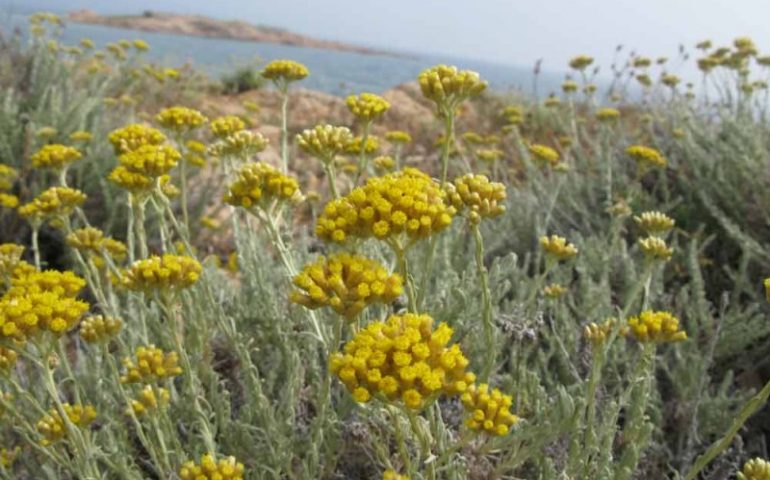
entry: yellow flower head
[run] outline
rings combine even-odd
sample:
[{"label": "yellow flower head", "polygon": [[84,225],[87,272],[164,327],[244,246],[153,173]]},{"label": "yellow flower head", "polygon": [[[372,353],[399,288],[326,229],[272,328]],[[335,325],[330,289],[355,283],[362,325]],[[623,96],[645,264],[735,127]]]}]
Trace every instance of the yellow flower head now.
[{"label": "yellow flower head", "polygon": [[656,236],[666,233],[675,226],[675,221],[663,213],[656,211],[649,211],[641,214],[640,216],[634,217],[634,220],[637,225],[648,234]]},{"label": "yellow flower head", "polygon": [[562,296],[566,294],[567,290],[565,287],[559,284],[554,283],[544,287],[543,292],[546,297],[553,300],[561,298]]},{"label": "yellow flower head", "polygon": [[442,394],[455,395],[465,392],[475,380],[475,375],[466,371],[469,361],[463,354],[458,344],[449,345],[453,331],[446,323],[441,323],[434,330],[431,316],[408,313],[403,315],[393,315],[386,321],[372,322],[345,345],[343,352],[334,353],[330,359],[330,369],[344,384],[357,402],[364,403],[377,396],[389,401],[400,401],[408,408],[419,411],[424,405],[425,400]]},{"label": "yellow flower head", "polygon": [[487,384],[473,385],[468,386],[467,391],[462,394],[461,400],[469,416],[466,421],[466,425],[472,430],[486,433],[495,436],[505,436],[509,431],[510,427],[518,422],[518,417],[509,411],[513,403],[511,396],[504,394],[497,388],[490,390]]},{"label": "yellow flower head", "polygon": [[[46,446],[50,445],[66,437],[67,435],[67,427],[57,408],[52,408],[43,418],[39,420],[36,426],[37,430],[43,437],[40,441],[41,445]],[[64,403],[62,406],[69,423],[78,428],[85,429],[89,427],[96,417],[97,413],[93,405],[85,405]]]},{"label": "yellow flower head", "polygon": [[10,371],[15,365],[17,361],[18,357],[18,353],[13,350],[5,347],[0,347],[0,375],[8,375]]},{"label": "yellow flower head", "polygon": [[615,327],[617,319],[611,318],[599,324],[595,323],[588,324],[584,329],[583,334],[586,339],[591,342],[594,347],[599,346],[605,342]]},{"label": "yellow flower head", "polygon": [[126,357],[123,362],[126,372],[120,379],[121,383],[125,384],[132,383],[138,383],[151,384],[163,382],[167,379],[180,375],[183,370],[178,364],[178,354],[172,351],[167,353],[153,345],[141,346],[136,349],[134,358]]},{"label": "yellow flower head", "polygon": [[86,143],[92,140],[93,136],[90,132],[83,130],[79,130],[74,132],[69,135],[69,139],[73,142],[77,142]]},{"label": "yellow flower head", "polygon": [[268,140],[260,133],[255,133],[250,131],[242,130],[234,133],[218,141],[209,147],[208,152],[210,155],[221,158],[226,157],[235,157],[244,159],[252,157],[261,152],[268,146]]},{"label": "yellow flower head", "polygon": [[139,394],[137,398],[130,400],[129,409],[135,416],[139,417],[167,406],[170,401],[170,393],[168,389],[161,387],[157,387],[153,385],[146,385]]},{"label": "yellow flower head", "polygon": [[633,145],[626,148],[626,153],[635,160],[640,168],[645,168],[656,167],[665,168],[667,164],[666,158],[657,150],[649,147],[638,145]]},{"label": "yellow flower head", "polygon": [[649,261],[662,261],[664,262],[669,260],[673,254],[673,249],[668,247],[666,243],[662,238],[654,236],[650,236],[639,240],[639,246],[645,257]]},{"label": "yellow flower head", "polygon": [[145,41],[141,39],[137,39],[133,40],[132,45],[137,51],[142,52],[147,51],[150,49],[150,45]]},{"label": "yellow flower head", "polygon": [[764,284],[766,296],[767,301],[770,302],[770,278],[768,278],[764,280]]},{"label": "yellow flower head", "polygon": [[439,232],[450,224],[456,210],[447,202],[446,193],[435,180],[415,168],[407,168],[385,176],[369,178],[364,186],[356,188],[346,196],[332,201],[327,204],[316,225],[316,234],[323,240],[343,243],[348,237],[388,239],[405,236],[412,242]]},{"label": "yellow flower head", "polygon": [[179,475],[182,480],[243,480],[245,467],[232,456],[216,460],[214,454],[206,454],[201,457],[200,463],[189,461],[184,464],[180,470]]},{"label": "yellow flower head", "polygon": [[478,159],[486,163],[493,163],[501,159],[504,154],[504,151],[494,148],[487,149],[480,149],[475,152]]},{"label": "yellow flower head", "polygon": [[646,68],[652,65],[652,59],[648,57],[637,57],[633,59],[632,65],[636,68]]},{"label": "yellow flower head", "polygon": [[91,227],[86,227],[75,230],[66,237],[66,243],[71,247],[76,249],[82,254],[94,262],[95,266],[100,268],[104,266],[105,259],[105,255],[117,262],[122,262],[125,258],[127,254],[127,246],[122,242],[105,236],[101,230]]},{"label": "yellow flower head", "polygon": [[490,218],[498,216],[505,212],[505,206],[502,204],[506,198],[506,192],[505,187],[502,183],[492,182],[484,175],[467,174],[456,179],[447,185],[448,199],[458,212],[462,213],[467,209],[467,215],[470,222],[477,225],[483,218]]},{"label": "yellow flower head", "polygon": [[309,71],[306,66],[298,62],[290,60],[274,60],[267,64],[262,72],[263,77],[278,83],[288,84],[290,82],[298,81],[305,78],[309,75]]},{"label": "yellow flower head", "polygon": [[0,192],[0,207],[12,209],[18,207],[19,203],[19,198],[14,195]]},{"label": "yellow flower head", "polygon": [[149,292],[156,290],[162,290],[176,291],[189,288],[199,280],[202,268],[199,262],[191,257],[168,254],[161,256],[155,256],[142,260],[138,260],[128,269],[123,272],[122,284],[130,290]]},{"label": "yellow flower head", "polygon": [[396,166],[396,163],[394,158],[388,155],[376,157],[372,162],[376,170],[384,174],[393,171]]},{"label": "yellow flower head", "polygon": [[596,92],[598,88],[596,84],[587,84],[583,89],[583,93],[590,95]]},{"label": "yellow flower head", "polygon": [[265,163],[248,163],[242,166],[237,173],[235,181],[229,185],[228,190],[224,197],[224,201],[231,205],[244,207],[248,209],[253,207],[266,208],[274,201],[287,201],[298,200],[302,197],[297,180],[285,174]]},{"label": "yellow flower head", "polygon": [[681,79],[677,76],[673,74],[663,74],[661,77],[661,83],[671,88],[674,88],[680,83]]},{"label": "yellow flower head", "polygon": [[70,271],[45,270],[47,271],[33,271],[13,278],[11,286],[6,293],[6,296],[21,296],[39,293],[51,293],[57,296],[65,298],[75,298],[86,285],[85,280]]},{"label": "yellow flower head", "polygon": [[34,168],[47,168],[59,170],[82,158],[82,154],[76,148],[58,144],[49,144],[44,146],[30,157],[30,159]]},{"label": "yellow flower head", "polygon": [[658,343],[683,341],[687,339],[687,333],[680,329],[679,319],[668,312],[647,310],[642,312],[639,316],[629,318],[627,328],[623,331],[627,336],[631,336],[641,342],[653,342]]},{"label": "yellow flower head", "polygon": [[4,164],[0,164],[0,192],[9,190],[12,188],[15,181],[18,177],[18,173],[16,169]]},{"label": "yellow flower head", "polygon": [[617,109],[613,108],[602,108],[596,111],[596,119],[602,122],[611,122],[618,119],[620,117],[620,113]]},{"label": "yellow flower head", "polygon": [[574,57],[569,61],[569,65],[572,69],[580,71],[584,70],[591,65],[594,61],[593,57],[585,55],[579,55]]},{"label": "yellow flower head", "polygon": [[[357,155],[361,153],[363,138],[364,137],[358,136],[351,139],[345,147],[345,152],[351,154]],[[370,154],[376,152],[379,148],[379,141],[377,137],[369,135],[367,138],[364,148],[365,154]]]},{"label": "yellow flower head", "polygon": [[553,234],[551,237],[545,236],[541,237],[539,242],[541,247],[545,252],[547,256],[553,258],[558,261],[561,261],[570,259],[577,255],[578,249],[572,244],[568,243],[565,238]]},{"label": "yellow flower head", "polygon": [[108,139],[113,146],[116,154],[122,154],[133,151],[142,146],[149,145],[161,145],[167,138],[158,130],[143,124],[131,124],[113,131],[109,134]]},{"label": "yellow flower head", "polygon": [[21,453],[21,448],[18,446],[12,449],[8,449],[4,448],[0,449],[0,465],[7,469],[11,467],[20,453]]},{"label": "yellow flower head", "polygon": [[578,89],[578,83],[573,80],[567,80],[562,83],[561,87],[563,92],[568,94],[576,92]]},{"label": "yellow flower head", "polygon": [[306,153],[326,163],[332,162],[337,155],[343,152],[351,142],[353,137],[350,131],[347,127],[337,127],[328,125],[318,125],[311,129],[307,129],[296,136],[299,147]]},{"label": "yellow flower head", "polygon": [[89,305],[72,297],[59,295],[52,291],[31,289],[28,293],[25,288],[16,286],[17,281],[13,280],[11,289],[0,299],[0,337],[5,337],[23,340],[44,331],[59,335],[75,327],[84,313],[88,310]]},{"label": "yellow flower head", "polygon": [[0,244],[0,276],[5,277],[10,276],[14,268],[21,262],[21,258],[24,252],[25,247],[21,245],[10,243],[3,244]]},{"label": "yellow flower head", "polygon": [[225,116],[219,117],[211,121],[209,126],[212,133],[215,136],[221,139],[226,138],[235,133],[245,129],[246,125],[244,121],[240,117],[233,115],[229,115]]},{"label": "yellow flower head", "polygon": [[530,144],[528,149],[534,160],[538,163],[544,166],[555,166],[559,161],[559,153],[551,147],[539,144]]},{"label": "yellow flower head", "polygon": [[175,106],[160,111],[156,117],[157,122],[166,129],[181,133],[187,132],[199,127],[205,123],[208,119],[200,112],[190,108],[179,106]]},{"label": "yellow flower head", "polygon": [[364,93],[357,95],[351,95],[346,98],[346,103],[351,113],[361,122],[368,123],[380,118],[390,107],[390,103],[380,96],[372,93]]},{"label": "yellow flower head", "polygon": [[98,315],[85,318],[80,325],[80,334],[84,341],[88,343],[104,343],[108,342],[118,334],[122,327],[122,321],[118,318],[107,316]]},{"label": "yellow flower head", "polygon": [[383,474],[382,480],[409,480],[411,479],[407,476],[398,474],[396,471],[392,470],[386,470]]},{"label": "yellow flower head", "polygon": [[86,196],[84,193],[78,190],[66,187],[51,187],[43,192],[32,201],[18,208],[18,214],[32,222],[41,221],[54,218],[67,217],[73,212],[75,208],[80,207],[85,202]]},{"label": "yellow flower head", "polygon": [[412,137],[408,132],[397,130],[389,131],[385,134],[386,140],[392,143],[397,144],[407,144],[412,142]]},{"label": "yellow flower head", "polygon": [[367,306],[377,303],[387,304],[392,302],[403,293],[403,279],[397,274],[391,274],[378,262],[359,255],[341,253],[322,258],[317,261],[304,267],[302,271],[292,280],[297,289],[290,294],[291,301],[312,309],[328,306],[349,321],[353,320]]},{"label": "yellow flower head", "polygon": [[153,180],[151,178],[136,172],[122,165],[113,169],[109,174],[108,179],[120,187],[136,195],[146,194],[153,188],[154,184]]},{"label": "yellow flower head", "polygon": [[501,116],[508,124],[513,125],[518,125],[523,123],[525,115],[522,107],[517,105],[509,105],[504,108],[501,112]]},{"label": "yellow flower head", "polygon": [[741,471],[737,473],[738,480],[770,480],[770,462],[761,458],[754,458],[747,461],[744,465]]},{"label": "yellow flower head", "polygon": [[455,66],[439,65],[427,69],[419,74],[418,80],[423,96],[434,102],[443,110],[452,111],[464,100],[478,95],[486,89],[487,83],[481,79],[478,73],[468,70],[458,70]]},{"label": "yellow flower head", "polygon": [[166,174],[175,167],[181,158],[181,154],[171,146],[165,145],[144,145],[122,155],[119,158],[120,164],[133,172],[143,175],[150,178],[156,178]]}]

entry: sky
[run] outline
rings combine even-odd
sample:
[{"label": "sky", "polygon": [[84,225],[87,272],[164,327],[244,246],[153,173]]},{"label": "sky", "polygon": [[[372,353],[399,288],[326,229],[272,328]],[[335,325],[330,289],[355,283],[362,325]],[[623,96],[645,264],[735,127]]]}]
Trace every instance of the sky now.
[{"label": "sky", "polygon": [[177,0],[131,0],[120,2],[113,0],[0,0],[0,6],[25,10],[46,9],[61,12],[85,7],[106,14],[140,12],[145,9],[174,12],[195,13],[227,19],[239,19],[258,24],[274,26],[317,37],[406,52],[441,54],[459,58],[471,58],[509,65],[529,66],[541,58],[545,69],[562,70],[568,59],[577,54],[590,54],[607,69],[613,59],[616,44],[624,44],[625,51],[634,50],[645,55],[675,57],[680,44],[691,46],[703,39],[711,39],[720,44],[727,43],[737,36],[751,36],[761,50],[770,48],[770,30],[766,26],[770,13],[770,0],[471,0],[217,0],[213,1]]}]

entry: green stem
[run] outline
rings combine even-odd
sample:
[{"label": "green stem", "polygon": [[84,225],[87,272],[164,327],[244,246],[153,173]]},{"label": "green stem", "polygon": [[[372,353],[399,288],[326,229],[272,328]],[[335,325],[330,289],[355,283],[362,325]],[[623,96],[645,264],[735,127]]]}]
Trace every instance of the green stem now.
[{"label": "green stem", "polygon": [[281,99],[281,166],[284,173],[288,173],[288,102],[289,98],[288,91],[288,84],[280,88],[282,98]]},{"label": "green stem", "polygon": [[185,228],[189,233],[190,224],[189,220],[188,205],[188,196],[187,173],[187,160],[183,159],[180,164],[180,177],[181,205],[183,217],[183,223]]},{"label": "green stem", "polygon": [[364,125],[362,131],[362,135],[361,146],[359,154],[358,169],[354,185],[358,185],[361,177],[364,173],[368,165],[368,156],[366,153],[366,146],[369,136],[370,132],[371,122],[367,121]]},{"label": "green stem", "polygon": [[409,309],[413,313],[418,313],[417,304],[413,280],[409,273],[408,259],[407,258],[406,252],[402,246],[394,240],[390,245],[396,256],[398,270],[405,283],[406,287]]},{"label": "green stem", "polygon": [[482,382],[487,382],[494,366],[496,355],[493,316],[493,308],[487,268],[484,263],[484,250],[483,237],[477,224],[472,224],[471,227],[475,243],[475,258],[477,269],[477,274],[481,282],[482,300],[482,317],[486,342],[486,360],[480,378]]},{"label": "green stem", "polygon": [[341,198],[337,186],[336,175],[335,168],[333,164],[333,158],[327,162],[324,162],[323,167],[327,177],[327,180],[329,184],[330,190],[334,199]]},{"label": "green stem", "polygon": [[41,270],[41,262],[38,235],[39,237],[39,225],[33,223],[32,230],[31,240],[35,266],[37,270]]},{"label": "green stem", "polygon": [[767,382],[761,391],[751,398],[741,409],[737,416],[735,417],[731,426],[725,435],[711,446],[703,455],[699,456],[684,478],[684,480],[694,480],[699,472],[705,467],[722,452],[729,447],[734,438],[743,426],[748,420],[752,416],[765,404],[770,396],[770,382]]},{"label": "green stem", "polygon": [[454,107],[444,109],[444,143],[442,147],[441,158],[442,171],[441,182],[442,188],[446,186],[448,173],[450,146],[454,144]]}]

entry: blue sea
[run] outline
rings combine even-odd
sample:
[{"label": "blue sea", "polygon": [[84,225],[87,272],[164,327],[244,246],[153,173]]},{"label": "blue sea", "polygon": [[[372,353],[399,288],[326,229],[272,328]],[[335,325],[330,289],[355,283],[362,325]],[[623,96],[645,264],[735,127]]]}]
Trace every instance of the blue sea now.
[{"label": "blue sea", "polygon": [[[170,34],[152,33],[94,25],[67,23],[61,40],[67,45],[75,45],[83,38],[91,38],[100,48],[109,43],[124,39],[142,38],[152,46],[147,55],[152,61],[171,66],[178,66],[188,62],[212,77],[217,78],[239,66],[252,65],[258,66],[275,59],[292,59],[306,64],[312,74],[303,82],[303,87],[338,95],[363,91],[380,92],[414,79],[424,68],[440,63],[452,64],[464,69],[475,70],[490,83],[490,87],[500,92],[517,91],[527,94],[531,93],[533,76],[531,68],[494,64],[476,60],[414,54],[406,54],[398,56],[382,55],[368,55],[330,50],[290,46],[277,44],[204,38]],[[0,12],[0,30],[5,34],[15,29],[27,30],[27,15]],[[560,76],[546,73],[541,75],[538,88],[543,92],[557,90],[561,80]]]}]

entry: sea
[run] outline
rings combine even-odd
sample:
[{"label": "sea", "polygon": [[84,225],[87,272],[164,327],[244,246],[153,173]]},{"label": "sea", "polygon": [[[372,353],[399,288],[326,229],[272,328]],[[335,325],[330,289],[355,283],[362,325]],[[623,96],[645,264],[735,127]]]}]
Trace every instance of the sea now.
[{"label": "sea", "polygon": [[[402,53],[392,55],[355,53],[259,42],[252,42],[148,32],[86,24],[67,23],[61,39],[64,44],[75,45],[83,38],[92,38],[98,49],[118,40],[142,38],[150,44],[151,50],[145,54],[151,61],[168,66],[180,66],[188,63],[213,78],[217,78],[240,67],[253,65],[256,69],[273,59],[291,59],[306,64],[311,75],[301,83],[303,87],[338,95],[367,91],[379,93],[403,83],[415,80],[418,74],[427,67],[438,64],[449,64],[479,72],[495,91],[528,95],[533,93],[533,69],[519,66],[497,64],[476,60],[424,54]],[[17,29],[26,35],[28,24],[28,15],[0,11],[0,31],[5,36]],[[538,77],[538,89],[542,94],[558,90],[563,77],[546,71]]]}]

